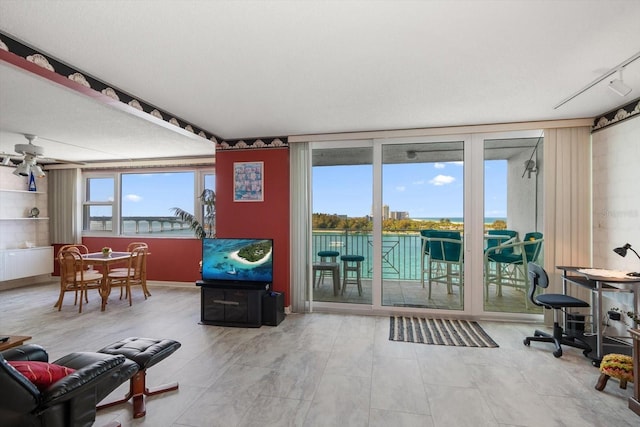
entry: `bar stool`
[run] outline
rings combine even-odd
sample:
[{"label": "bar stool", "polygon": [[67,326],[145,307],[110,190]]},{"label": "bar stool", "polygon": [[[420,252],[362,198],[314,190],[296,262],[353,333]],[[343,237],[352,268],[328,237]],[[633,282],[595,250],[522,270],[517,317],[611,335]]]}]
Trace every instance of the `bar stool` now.
[{"label": "bar stool", "polygon": [[[339,266],[336,262],[337,257],[340,255],[338,251],[319,251],[317,254],[320,259],[320,265],[329,266],[331,265],[327,263],[336,263],[337,267],[338,276],[339,278]],[[318,268],[319,276],[316,285],[318,287],[323,284],[325,276],[330,275],[333,277],[334,273],[334,268]],[[315,271],[314,273],[314,280],[315,278]],[[339,282],[338,287],[339,289]],[[313,265],[316,266],[316,264]],[[335,282],[334,285],[335,288]]]},{"label": "bar stool", "polygon": [[[357,284],[359,296],[362,296],[361,273],[361,262],[364,261],[364,256],[358,255],[343,255],[339,257],[343,263],[343,282],[342,295],[344,295],[346,288],[347,283]],[[349,272],[355,272],[356,276],[355,280],[349,277]]]}]

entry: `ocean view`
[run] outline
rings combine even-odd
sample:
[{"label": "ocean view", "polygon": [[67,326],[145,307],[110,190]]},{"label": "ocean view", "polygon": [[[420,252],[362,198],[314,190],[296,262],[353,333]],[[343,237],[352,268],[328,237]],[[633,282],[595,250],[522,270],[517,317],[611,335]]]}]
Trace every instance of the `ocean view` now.
[{"label": "ocean view", "polygon": [[[463,217],[439,217],[435,218],[431,217],[421,217],[417,218],[411,218],[412,220],[421,221],[434,221],[438,222],[442,219],[447,219],[454,223],[463,223]],[[485,217],[484,222],[486,224],[490,224],[498,220],[507,221],[507,218],[501,217]]]}]

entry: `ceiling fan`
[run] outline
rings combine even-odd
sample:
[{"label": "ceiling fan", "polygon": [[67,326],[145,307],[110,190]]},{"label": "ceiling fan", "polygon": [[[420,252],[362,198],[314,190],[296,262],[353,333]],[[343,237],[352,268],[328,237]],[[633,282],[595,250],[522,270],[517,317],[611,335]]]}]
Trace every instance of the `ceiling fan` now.
[{"label": "ceiling fan", "polygon": [[20,176],[28,176],[31,172],[36,177],[44,177],[45,175],[41,167],[37,163],[38,157],[42,157],[44,150],[42,147],[34,145],[33,141],[37,139],[37,136],[29,134],[25,134],[24,137],[28,140],[28,144],[16,144],[14,147],[15,152],[23,155],[24,157],[21,163],[18,164],[13,174]]},{"label": "ceiling fan", "polygon": [[29,176],[30,173],[33,173],[35,177],[43,177],[46,175],[38,163],[43,164],[53,163],[76,164],[80,165],[84,163],[73,162],[46,157],[44,157],[44,148],[33,143],[39,137],[32,134],[22,134],[27,140],[28,144],[15,144],[14,149],[15,153],[20,154],[20,157],[3,152],[0,156],[3,157],[1,165],[7,166],[11,163],[17,166],[13,173],[18,176]]}]

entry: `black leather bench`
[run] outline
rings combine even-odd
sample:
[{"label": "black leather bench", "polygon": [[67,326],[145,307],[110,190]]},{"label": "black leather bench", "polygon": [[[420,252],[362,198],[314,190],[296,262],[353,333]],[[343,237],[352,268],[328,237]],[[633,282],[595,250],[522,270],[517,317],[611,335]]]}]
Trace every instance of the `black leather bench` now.
[{"label": "black leather bench", "polygon": [[129,337],[98,350],[98,353],[114,355],[121,355],[134,362],[138,365],[139,371],[130,379],[130,390],[124,398],[116,401],[100,405],[98,409],[109,407],[126,402],[133,398],[133,417],[138,418],[146,416],[145,397],[179,389],[177,382],[149,389],[146,385],[146,370],[163,360],[175,352],[181,345],[179,342],[168,339],[157,339],[149,338]]}]

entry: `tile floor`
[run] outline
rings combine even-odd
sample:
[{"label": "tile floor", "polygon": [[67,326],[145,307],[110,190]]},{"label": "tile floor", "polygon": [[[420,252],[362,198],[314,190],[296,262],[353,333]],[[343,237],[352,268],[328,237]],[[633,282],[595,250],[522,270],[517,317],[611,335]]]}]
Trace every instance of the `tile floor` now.
[{"label": "tile floor", "polygon": [[[92,294],[84,313],[78,314],[71,295],[67,295],[61,313],[52,307],[58,295],[56,283],[0,292],[0,332],[33,335],[31,342],[47,347],[52,361],[72,351],[92,351],[127,336],[167,337],[180,341],[183,345],[176,353],[149,370],[148,379],[150,387],[178,379],[180,390],[148,398],[146,417],[133,421],[129,404],[99,412],[96,427],[117,419],[124,426],[182,427],[213,426],[578,426],[639,426],[640,418],[627,408],[627,398],[632,394],[632,386],[623,391],[613,379],[603,393],[593,389],[599,373],[579,350],[567,348],[561,360],[553,358],[549,344],[534,344],[530,347],[523,347],[522,339],[536,327],[532,324],[479,322],[501,347],[476,349],[392,342],[388,340],[388,318],[317,313],[289,315],[279,326],[248,329],[198,325],[200,305],[198,289],[151,285],[152,296],[146,301],[135,288],[133,307],[111,295],[106,312],[100,312],[98,295]],[[114,392],[113,398],[125,393],[126,385]]]},{"label": "tile floor", "polygon": [[[435,309],[445,309],[462,310],[459,295],[459,288],[454,285],[452,294],[447,293],[446,284],[433,282],[431,300],[428,296],[428,284],[423,288],[419,280],[386,280],[383,285],[383,295],[382,300],[384,306],[411,307],[421,307]],[[485,302],[485,310],[494,312],[542,314],[543,309],[532,304],[524,304],[528,297],[522,289],[504,286],[501,296],[497,295],[495,285],[491,285],[488,298]],[[344,294],[340,290],[338,295],[334,295],[332,279],[327,277],[314,286],[314,301],[321,302],[333,302],[359,304],[372,304],[373,299],[372,284],[371,279],[362,279],[362,295],[359,295],[356,284],[348,284]],[[466,286],[470,286],[467,282]]]}]

